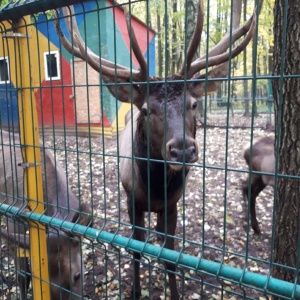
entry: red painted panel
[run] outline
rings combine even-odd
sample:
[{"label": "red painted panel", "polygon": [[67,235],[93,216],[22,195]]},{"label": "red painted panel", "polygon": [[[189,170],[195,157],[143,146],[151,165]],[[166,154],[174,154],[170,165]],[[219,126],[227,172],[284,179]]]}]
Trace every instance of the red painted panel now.
[{"label": "red painted panel", "polygon": [[[145,54],[148,47],[148,41],[149,43],[152,39],[154,35],[154,31],[152,30],[148,30],[147,26],[141,22],[134,18],[132,18],[132,25],[139,44],[143,54]],[[115,19],[119,29],[122,35],[128,50],[129,52],[130,48],[130,39],[128,34],[126,22],[124,13],[123,9],[118,6],[119,7],[112,7],[113,5],[112,1],[108,0],[107,1],[108,4],[111,8],[112,13],[115,12]],[[137,69],[139,65],[134,55],[133,56],[133,63]],[[149,41],[147,39],[148,37]],[[148,35],[149,37],[146,36]]]},{"label": "red painted panel", "polygon": [[62,72],[61,77],[64,80],[47,81],[43,81],[40,89],[36,92],[36,96],[38,116],[38,120],[40,125],[47,126],[75,126],[75,116],[74,101],[72,97],[71,74],[70,67],[66,60],[62,56]]},{"label": "red painted panel", "polygon": [[[47,81],[43,81],[40,89],[36,93],[36,99],[39,125],[54,127],[55,126],[76,126],[75,117],[75,106],[74,102],[72,85],[71,72],[71,68],[70,66],[64,57],[62,57],[62,72],[61,76],[64,80]],[[110,127],[111,124],[108,118],[104,114],[103,119],[103,127]],[[102,123],[96,123],[94,124],[88,124],[93,126],[102,126]],[[87,124],[76,124],[80,126]]]}]

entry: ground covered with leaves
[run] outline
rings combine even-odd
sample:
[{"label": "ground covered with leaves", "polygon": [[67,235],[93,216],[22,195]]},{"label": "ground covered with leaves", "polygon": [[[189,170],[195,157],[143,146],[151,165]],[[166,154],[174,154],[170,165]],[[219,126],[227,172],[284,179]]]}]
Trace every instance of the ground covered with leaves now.
[{"label": "ground covered with leaves", "polygon": [[[259,196],[257,206],[257,217],[260,223],[262,233],[258,235],[254,234],[247,221],[248,204],[243,200],[241,189],[241,180],[246,178],[247,167],[242,155],[244,146],[251,140],[251,119],[246,122],[239,115],[227,130],[224,126],[216,126],[198,127],[197,140],[199,148],[199,159],[197,164],[191,169],[184,196],[178,203],[178,216],[175,245],[177,251],[214,262],[220,262],[240,269],[269,275],[269,261],[271,254],[273,200],[271,188],[267,188]],[[91,204],[94,218],[94,227],[118,235],[130,238],[132,233],[127,212],[125,193],[120,182],[118,151],[118,137],[110,140],[102,137],[91,138],[51,136],[45,136],[44,140],[46,145],[52,148],[55,146],[55,156],[66,169],[71,187],[82,200]],[[85,279],[84,294],[86,299],[131,299],[131,286],[133,281],[132,254],[125,249],[106,244],[84,239],[83,244],[83,258],[85,266]],[[244,298],[265,299],[264,292],[252,289],[237,283],[202,272],[197,273],[192,269],[178,268],[177,285],[183,299],[240,299]],[[142,292],[142,299],[169,299],[165,267],[159,260],[143,255],[141,272]],[[12,258],[6,257],[6,246],[1,244],[2,285],[0,285],[4,299],[17,299]],[[146,218],[147,238],[148,242],[155,245],[162,245],[153,232],[156,218],[155,214],[148,214]],[[256,120],[253,136],[258,137],[274,134],[263,129],[266,120],[261,117]]]}]

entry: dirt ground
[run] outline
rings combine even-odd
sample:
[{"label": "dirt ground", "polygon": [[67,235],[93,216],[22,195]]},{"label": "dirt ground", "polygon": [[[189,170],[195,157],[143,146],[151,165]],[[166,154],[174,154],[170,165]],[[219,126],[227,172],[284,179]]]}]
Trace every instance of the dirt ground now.
[{"label": "dirt ground", "polygon": [[[178,216],[175,245],[175,250],[188,254],[261,274],[269,274],[269,264],[272,233],[272,188],[267,188],[261,193],[257,205],[257,215],[262,231],[261,235],[255,235],[247,222],[247,206],[242,197],[240,186],[241,179],[246,179],[246,174],[242,171],[248,169],[242,156],[244,146],[249,143],[251,135],[250,120],[245,123],[241,116],[232,123],[233,127],[228,129],[224,126],[199,127],[197,133],[197,140],[199,147],[199,160],[191,170],[184,196],[178,203]],[[120,184],[117,153],[118,138],[109,140],[102,138],[51,137],[47,136],[45,140],[46,146],[52,147],[55,143],[55,153],[61,164],[66,168],[71,186],[81,200],[92,204],[94,220],[94,227],[112,233],[130,237],[131,229],[127,213],[125,192]],[[114,247],[105,243],[99,244],[84,238],[83,245],[83,258],[85,266],[85,282],[84,291],[85,299],[131,299],[130,294],[132,282],[132,255],[123,248]],[[183,299],[265,299],[264,292],[255,290],[211,276],[203,272],[196,274],[194,270],[178,269],[177,284]],[[144,256],[141,273],[142,289],[142,299],[169,299],[169,293],[164,265],[155,259]],[[0,295],[5,299],[17,299],[13,262],[7,255],[6,245],[1,244],[1,257],[2,279],[0,276]],[[156,215],[152,214],[147,217],[146,225],[149,231],[148,241],[153,244],[160,245],[152,231],[155,226]],[[257,137],[274,134],[258,127],[264,127],[265,119],[261,117],[256,120],[253,136]]]}]

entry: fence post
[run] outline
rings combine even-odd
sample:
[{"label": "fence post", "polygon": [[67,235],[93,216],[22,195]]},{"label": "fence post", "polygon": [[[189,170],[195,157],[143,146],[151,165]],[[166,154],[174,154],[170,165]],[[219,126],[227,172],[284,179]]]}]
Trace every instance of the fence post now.
[{"label": "fence post", "polygon": [[[25,164],[24,179],[24,185],[29,206],[32,211],[41,214],[44,212],[41,161],[39,145],[38,122],[36,106],[36,101],[34,91],[34,87],[39,86],[39,80],[38,75],[32,69],[38,58],[36,46],[37,44],[36,40],[35,27],[31,24],[30,15],[20,19],[17,25],[18,33],[15,37],[15,46],[16,56],[19,62],[16,68],[18,95],[20,134],[21,139],[23,160]],[[45,226],[35,222],[30,222],[30,226],[29,230],[30,236],[30,251],[31,267],[33,290],[33,298],[36,300],[50,300],[50,291],[47,250]]]}]

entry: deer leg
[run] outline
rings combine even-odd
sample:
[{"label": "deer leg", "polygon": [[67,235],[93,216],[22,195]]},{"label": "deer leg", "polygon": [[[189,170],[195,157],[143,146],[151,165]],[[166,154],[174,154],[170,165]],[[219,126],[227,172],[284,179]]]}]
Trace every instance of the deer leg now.
[{"label": "deer leg", "polygon": [[255,233],[259,234],[260,232],[260,230],[256,216],[256,199],[259,194],[266,186],[263,181],[261,176],[257,177],[252,181],[251,186],[251,192],[250,205],[251,225]]},{"label": "deer leg", "polygon": [[[266,186],[263,181],[261,176],[256,175],[252,175],[251,180],[251,185],[250,206],[250,210],[251,226],[255,233],[259,234],[260,230],[256,216],[256,199],[259,194]],[[245,200],[248,198],[249,189],[248,186],[248,179],[244,181],[242,181],[242,186],[243,196]]]},{"label": "deer leg", "polygon": [[157,222],[156,226],[157,236],[157,240],[162,242],[164,240],[164,236],[160,233],[163,233],[164,235],[165,231],[164,216],[163,214],[165,213],[157,213]]},{"label": "deer leg", "polygon": [[[167,208],[167,222],[165,222],[165,212],[162,212],[158,214],[157,219],[157,228],[156,226],[157,231],[159,231],[163,233],[167,232],[168,235],[172,235],[172,237],[175,233],[176,226],[177,222],[177,205],[175,204],[174,206],[170,207]],[[175,275],[176,267],[174,264],[170,263],[166,263],[166,269],[172,271],[168,274],[169,280],[169,285],[171,293],[171,300],[178,300],[179,296],[176,283],[176,277]],[[166,240],[165,247],[169,249],[174,250],[174,239],[167,236]]]},{"label": "deer leg", "polygon": [[[141,257],[140,253],[135,252],[133,253],[134,263],[134,281],[132,289],[132,299],[139,299],[141,295],[140,276],[140,261]],[[131,200],[128,199],[128,211],[131,224],[135,226],[142,227],[144,228],[145,224],[144,217],[144,212],[141,212],[143,211],[137,209],[133,210]],[[144,241],[145,239],[145,235],[144,231],[141,230],[136,228],[133,228],[134,232],[133,234],[133,238],[137,240]]]},{"label": "deer leg", "polygon": [[[258,195],[266,186],[263,182],[262,177],[260,176],[253,175],[251,178],[251,187],[250,204],[250,208],[251,226],[255,233],[259,234],[260,232],[259,226],[258,223],[256,216],[256,199]],[[243,195],[244,199],[247,199],[249,190],[248,185],[248,180],[246,180],[242,182],[242,187]]]},{"label": "deer leg", "polygon": [[242,192],[244,201],[247,201],[248,197],[248,178],[245,180],[241,180],[242,184]]}]

